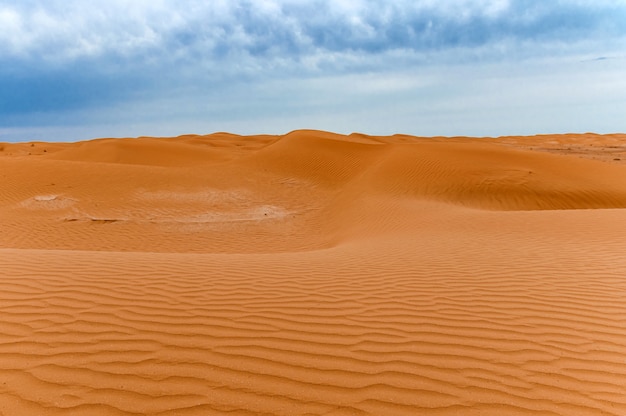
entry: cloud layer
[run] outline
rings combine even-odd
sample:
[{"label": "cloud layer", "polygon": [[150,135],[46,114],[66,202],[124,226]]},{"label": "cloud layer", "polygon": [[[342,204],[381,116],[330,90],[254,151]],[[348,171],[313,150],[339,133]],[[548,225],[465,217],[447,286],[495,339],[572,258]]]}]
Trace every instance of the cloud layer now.
[{"label": "cloud layer", "polygon": [[[576,63],[600,57],[623,59],[622,52],[626,46],[626,2],[621,0],[556,0],[548,2],[529,0],[370,1],[358,0],[236,0],[198,1],[136,0],[132,2],[117,0],[87,2],[75,0],[0,0],[0,127],[67,122],[60,113],[91,108],[102,110],[136,104],[138,113],[156,111],[154,103],[185,97],[191,99],[237,96],[247,88],[263,95],[262,85],[282,80],[293,80],[294,89],[302,94],[308,82],[325,79],[366,80],[384,89],[401,94],[405,87],[409,72],[420,73],[420,80],[411,79],[408,84],[421,84],[443,68],[547,61],[559,59]],[[334,103],[311,94],[308,102],[328,106]],[[246,113],[234,102],[223,102],[235,113]],[[352,87],[346,94],[355,94]]]},{"label": "cloud layer", "polygon": [[146,65],[157,64],[161,61],[180,62],[214,62],[225,57],[279,58],[298,61],[317,55],[338,53],[374,55],[391,51],[437,52],[452,48],[469,49],[504,43],[520,46],[526,43],[557,44],[600,41],[626,36],[626,4],[622,1],[563,1],[505,0],[393,1],[340,1],[318,0],[305,2],[284,0],[230,1],[126,1],[114,0],[95,2],[49,0],[45,1],[22,0],[18,2],[0,1],[0,57],[27,62],[45,62],[51,65],[61,65],[82,60],[110,57],[112,66],[139,63]]}]

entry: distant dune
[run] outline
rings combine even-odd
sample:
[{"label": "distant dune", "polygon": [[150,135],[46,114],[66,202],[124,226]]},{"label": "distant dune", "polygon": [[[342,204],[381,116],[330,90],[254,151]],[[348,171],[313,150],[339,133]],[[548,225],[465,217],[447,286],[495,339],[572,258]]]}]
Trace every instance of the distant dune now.
[{"label": "distant dune", "polygon": [[578,134],[491,138],[424,138],[402,135],[384,137],[302,130],[279,136],[241,136],[225,133],[164,138],[100,139],[76,143],[0,143],[0,415],[259,415],[526,415],[626,415],[626,159],[626,135]]}]

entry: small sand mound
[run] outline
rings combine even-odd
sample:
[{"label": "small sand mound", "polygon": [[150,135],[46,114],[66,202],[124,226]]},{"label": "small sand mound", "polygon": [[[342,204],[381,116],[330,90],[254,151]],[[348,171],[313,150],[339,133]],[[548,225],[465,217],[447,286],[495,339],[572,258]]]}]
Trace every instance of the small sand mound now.
[{"label": "small sand mound", "polygon": [[36,201],[53,201],[57,199],[58,199],[58,195],[39,195],[32,198]]},{"label": "small sand mound", "polygon": [[76,200],[58,195],[37,195],[21,202],[20,205],[21,207],[32,210],[60,210],[68,208],[75,204]]}]

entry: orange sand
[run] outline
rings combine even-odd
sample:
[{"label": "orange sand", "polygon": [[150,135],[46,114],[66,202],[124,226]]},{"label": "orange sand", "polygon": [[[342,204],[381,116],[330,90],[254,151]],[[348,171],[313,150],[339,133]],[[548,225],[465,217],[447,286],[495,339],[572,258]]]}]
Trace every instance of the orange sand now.
[{"label": "orange sand", "polygon": [[0,415],[412,415],[426,413],[440,415],[626,415],[626,135],[569,135],[489,139],[344,136],[318,131],[297,131],[284,136],[237,136],[224,133],[166,139],[104,139],[72,144],[54,143],[0,144]]}]

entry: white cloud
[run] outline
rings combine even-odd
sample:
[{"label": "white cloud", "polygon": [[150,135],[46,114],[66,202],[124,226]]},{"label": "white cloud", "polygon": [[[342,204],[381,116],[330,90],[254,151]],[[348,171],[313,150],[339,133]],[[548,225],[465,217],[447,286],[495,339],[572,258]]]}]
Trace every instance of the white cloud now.
[{"label": "white cloud", "polygon": [[23,38],[18,35],[23,34],[22,23],[22,19],[20,13],[13,9],[8,7],[4,7],[0,6],[0,26],[2,29],[0,32],[0,53],[4,52],[6,54],[18,55],[21,54]]},{"label": "white cloud", "polygon": [[13,45],[10,50],[0,48],[0,53],[7,55],[29,56],[38,59],[57,61],[102,55],[111,52],[122,53],[132,53],[139,50],[160,45],[160,34],[165,33],[177,24],[184,24],[183,20],[176,16],[175,10],[169,7],[163,2],[134,1],[130,2],[112,1],[95,3],[75,1],[61,2],[42,2],[32,7],[3,5],[0,14],[3,23],[10,18],[11,26],[4,26],[0,34],[0,44]]}]

